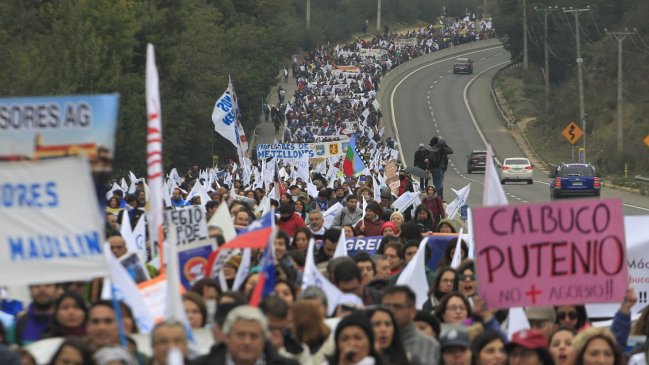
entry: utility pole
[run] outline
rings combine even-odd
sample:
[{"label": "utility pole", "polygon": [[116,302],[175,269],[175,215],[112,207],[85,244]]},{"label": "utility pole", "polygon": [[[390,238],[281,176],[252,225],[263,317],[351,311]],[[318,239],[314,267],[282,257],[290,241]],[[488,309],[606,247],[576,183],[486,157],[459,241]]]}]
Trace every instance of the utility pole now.
[{"label": "utility pole", "polygon": [[378,0],[377,7],[377,31],[381,32],[381,0]]},{"label": "utility pole", "polygon": [[310,28],[311,7],[311,0],[307,0],[306,7],[306,27],[308,31]]},{"label": "utility pole", "polygon": [[549,63],[548,30],[548,15],[553,11],[558,10],[557,6],[550,6],[544,9],[538,9],[537,7],[533,7],[535,11],[542,11],[544,14],[544,63],[545,95],[545,112],[549,111],[549,94],[550,88],[549,84],[550,74],[549,67]]},{"label": "utility pole", "polygon": [[627,36],[635,34],[634,32],[628,32],[628,28],[623,32],[610,32],[605,28],[606,33],[614,37],[618,43],[618,79],[617,112],[617,150],[618,154],[623,154],[623,45],[623,41]]},{"label": "utility pole", "polygon": [[526,0],[522,0],[523,6],[523,31],[524,35],[523,42],[524,49],[523,60],[523,67],[524,71],[528,71],[528,48],[527,39],[528,35],[527,24]]},{"label": "utility pole", "polygon": [[586,116],[584,102],[583,77],[583,69],[582,71],[583,59],[581,56],[580,41],[580,36],[579,15],[583,12],[590,11],[589,7],[582,9],[563,9],[564,13],[570,13],[575,16],[576,30],[576,45],[578,78],[579,104],[580,119],[582,123],[583,135],[584,162],[587,162],[586,138],[587,134],[586,125]]}]

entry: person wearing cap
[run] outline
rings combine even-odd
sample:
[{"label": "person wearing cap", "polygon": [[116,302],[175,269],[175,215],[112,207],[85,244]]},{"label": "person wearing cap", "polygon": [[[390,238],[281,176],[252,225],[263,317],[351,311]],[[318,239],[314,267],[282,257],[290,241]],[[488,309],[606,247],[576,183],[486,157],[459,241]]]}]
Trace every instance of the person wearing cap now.
[{"label": "person wearing cap", "polygon": [[[414,155],[414,166],[422,169],[428,172],[428,157],[429,153],[428,149],[426,149],[424,144],[420,143],[418,148]],[[420,188],[422,191],[427,187],[429,178],[425,178],[421,177],[420,180]]]},{"label": "person wearing cap", "polygon": [[363,312],[355,312],[344,317],[337,326],[334,337],[335,345],[335,349],[334,353],[325,364],[328,365],[363,365],[367,364],[380,365],[386,364],[383,359],[377,352],[374,346],[375,340],[371,324]]},{"label": "person wearing cap", "polygon": [[242,259],[242,255],[233,255],[226,260],[223,267],[223,271],[224,277],[228,285],[228,287],[232,287],[232,283],[233,284],[236,277],[236,274],[240,266]]},{"label": "person wearing cap", "polygon": [[280,205],[279,209],[280,217],[277,223],[278,228],[283,231],[290,236],[294,235],[297,229],[301,228],[306,226],[304,221],[299,214],[295,213],[293,206],[290,204],[283,204],[285,205]]},{"label": "person wearing cap", "polygon": [[472,360],[471,343],[467,333],[453,329],[441,338],[441,365],[472,365]]},{"label": "person wearing cap", "polygon": [[365,218],[361,221],[356,224],[355,229],[359,236],[381,236],[382,227],[385,222],[380,218],[381,213],[381,209],[378,203],[371,201],[367,204],[367,208],[365,210]]},{"label": "person wearing cap", "polygon": [[555,326],[556,318],[556,313],[554,307],[548,306],[543,306],[539,307],[529,307],[525,309],[525,313],[528,320],[532,329],[538,329],[547,339],[550,336]]},{"label": "person wearing cap", "polygon": [[509,365],[554,365],[552,357],[548,349],[548,341],[546,336],[538,329],[533,328],[519,331],[513,334],[511,341],[505,346],[509,359]]}]

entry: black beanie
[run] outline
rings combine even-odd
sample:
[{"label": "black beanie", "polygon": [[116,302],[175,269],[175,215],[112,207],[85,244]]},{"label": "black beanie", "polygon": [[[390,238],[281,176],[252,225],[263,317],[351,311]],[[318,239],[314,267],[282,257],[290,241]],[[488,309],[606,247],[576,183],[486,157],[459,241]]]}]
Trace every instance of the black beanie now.
[{"label": "black beanie", "polygon": [[372,327],[370,322],[366,315],[363,311],[354,311],[341,319],[336,328],[335,335],[335,344],[337,345],[342,330],[346,327],[352,326],[356,326],[362,329],[368,337],[371,348],[374,343],[374,335]]}]

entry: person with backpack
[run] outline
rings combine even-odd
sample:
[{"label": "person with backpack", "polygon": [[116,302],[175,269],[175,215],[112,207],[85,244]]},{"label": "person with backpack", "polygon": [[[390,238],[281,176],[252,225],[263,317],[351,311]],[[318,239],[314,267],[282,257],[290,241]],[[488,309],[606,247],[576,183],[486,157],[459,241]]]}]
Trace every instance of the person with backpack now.
[{"label": "person with backpack", "polygon": [[443,199],[443,179],[448,166],[448,155],[453,153],[453,151],[441,137],[436,136],[431,139],[430,144],[431,148],[429,154],[429,170],[431,171],[433,179],[433,185],[434,185],[438,195]]}]

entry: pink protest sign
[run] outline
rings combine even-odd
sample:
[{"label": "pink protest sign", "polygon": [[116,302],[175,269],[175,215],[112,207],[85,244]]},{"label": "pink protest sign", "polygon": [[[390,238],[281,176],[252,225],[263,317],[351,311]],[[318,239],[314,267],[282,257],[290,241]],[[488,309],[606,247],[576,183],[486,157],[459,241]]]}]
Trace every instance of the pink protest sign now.
[{"label": "pink protest sign", "polygon": [[490,308],[507,308],[511,307],[616,302],[623,300],[628,283],[622,202],[617,199],[587,199],[559,202],[476,208],[474,212],[474,218],[477,270],[480,294]]}]

